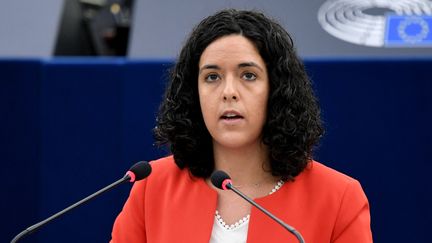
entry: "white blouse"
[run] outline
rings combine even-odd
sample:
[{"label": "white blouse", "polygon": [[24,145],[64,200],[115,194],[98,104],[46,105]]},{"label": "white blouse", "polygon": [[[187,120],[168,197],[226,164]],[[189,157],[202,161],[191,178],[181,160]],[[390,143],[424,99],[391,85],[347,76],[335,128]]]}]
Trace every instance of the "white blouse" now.
[{"label": "white blouse", "polygon": [[214,222],[211,236],[210,243],[246,243],[249,223],[249,215],[240,220],[234,224],[229,226],[221,219],[219,214],[216,211],[216,214]]},{"label": "white blouse", "polygon": [[[250,216],[249,214],[241,219],[235,223],[231,225],[226,224],[222,218],[219,214],[217,210],[216,210],[214,222],[211,237],[209,243],[246,243]],[[269,195],[275,192],[281,188],[284,183],[281,179],[276,185],[270,192]]]}]

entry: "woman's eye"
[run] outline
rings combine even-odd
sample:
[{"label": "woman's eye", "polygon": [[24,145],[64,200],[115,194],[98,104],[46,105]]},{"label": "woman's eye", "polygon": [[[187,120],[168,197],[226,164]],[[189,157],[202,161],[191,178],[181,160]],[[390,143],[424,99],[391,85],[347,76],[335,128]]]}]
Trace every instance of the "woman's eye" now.
[{"label": "woman's eye", "polygon": [[215,74],[210,74],[205,77],[205,81],[209,82],[213,82],[218,80],[219,79],[219,75]]},{"label": "woman's eye", "polygon": [[251,73],[244,73],[243,75],[243,79],[250,81],[253,81],[257,79],[255,78],[257,78],[255,74]]}]

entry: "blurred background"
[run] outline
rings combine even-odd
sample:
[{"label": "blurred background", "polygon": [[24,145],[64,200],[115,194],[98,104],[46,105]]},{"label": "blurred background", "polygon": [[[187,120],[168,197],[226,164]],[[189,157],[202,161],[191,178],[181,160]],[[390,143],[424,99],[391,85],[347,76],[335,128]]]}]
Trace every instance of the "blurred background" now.
[{"label": "blurred background", "polygon": [[[432,102],[430,96],[432,88],[432,0],[267,0],[184,1],[110,0],[18,0],[3,1],[0,11],[0,174],[4,180],[0,188],[0,209],[4,218],[0,222],[0,242],[8,242],[19,232],[119,178],[137,160],[152,160],[165,155],[168,151],[154,147],[151,131],[166,82],[167,73],[191,29],[204,17],[224,8],[252,9],[261,11],[281,23],[293,37],[298,53],[304,61],[320,102],[326,133],[315,153],[316,159],[359,180],[370,201],[374,242],[429,242],[428,231],[432,217],[432,183],[428,180],[432,169],[429,151],[432,147]],[[71,212],[26,238],[21,242],[109,242],[113,221],[121,209],[131,185],[124,185]]]}]

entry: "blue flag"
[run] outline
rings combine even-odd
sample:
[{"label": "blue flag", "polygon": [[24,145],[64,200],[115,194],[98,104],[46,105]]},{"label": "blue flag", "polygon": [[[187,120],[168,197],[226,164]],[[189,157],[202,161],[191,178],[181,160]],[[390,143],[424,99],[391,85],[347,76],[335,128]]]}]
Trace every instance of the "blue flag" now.
[{"label": "blue flag", "polygon": [[432,16],[416,16],[412,15],[408,16],[392,15],[387,16],[386,30],[384,44],[387,47],[432,47]]}]

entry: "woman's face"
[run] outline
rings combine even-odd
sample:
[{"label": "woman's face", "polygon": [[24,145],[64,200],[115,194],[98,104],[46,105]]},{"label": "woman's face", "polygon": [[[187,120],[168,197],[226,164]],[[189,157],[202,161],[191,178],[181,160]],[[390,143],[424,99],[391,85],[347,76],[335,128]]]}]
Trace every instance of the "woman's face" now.
[{"label": "woman's face", "polygon": [[213,144],[229,148],[240,148],[246,146],[256,145],[261,143],[261,135],[262,129],[266,120],[267,108],[267,104],[269,93],[269,83],[267,71],[265,63],[254,44],[246,38],[240,35],[228,35],[215,40],[205,49],[200,58],[199,64],[198,87],[199,97],[201,109],[206,126],[213,139]]}]

